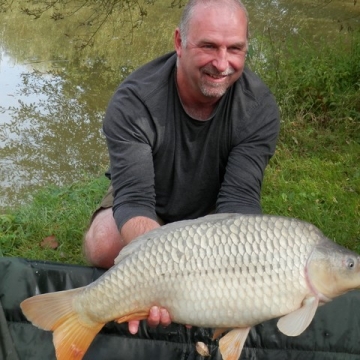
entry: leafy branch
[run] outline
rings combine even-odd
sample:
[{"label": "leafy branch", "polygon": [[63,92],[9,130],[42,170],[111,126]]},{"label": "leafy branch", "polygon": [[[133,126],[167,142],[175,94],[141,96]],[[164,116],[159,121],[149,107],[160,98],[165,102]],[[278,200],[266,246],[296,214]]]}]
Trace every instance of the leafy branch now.
[{"label": "leafy branch", "polygon": [[[130,23],[130,31],[140,26],[147,15],[146,5],[151,5],[156,0],[148,0],[145,6],[140,4],[138,0],[83,0],[80,2],[75,2],[72,0],[58,0],[38,1],[34,0],[26,2],[27,6],[21,6],[20,11],[36,20],[48,13],[49,17],[55,21],[60,21],[69,17],[77,15],[82,12],[84,13],[78,17],[82,20],[77,20],[77,25],[74,33],[78,48],[82,49],[88,46],[92,46],[95,38],[98,33],[105,24],[110,22],[111,15],[120,14],[124,15],[120,21],[120,25],[126,23]],[[8,11],[15,3],[13,0],[0,0],[0,11]],[[79,33],[82,27],[92,28],[94,30],[88,32],[85,39]],[[177,5],[181,5],[183,0],[174,0],[173,3]],[[114,21],[119,25],[119,17],[114,17]],[[68,33],[64,35],[70,36]]]}]

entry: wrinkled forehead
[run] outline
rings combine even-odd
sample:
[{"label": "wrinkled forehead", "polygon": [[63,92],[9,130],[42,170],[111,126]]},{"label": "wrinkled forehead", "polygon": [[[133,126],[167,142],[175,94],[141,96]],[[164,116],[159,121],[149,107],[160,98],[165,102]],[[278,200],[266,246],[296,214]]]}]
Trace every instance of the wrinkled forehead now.
[{"label": "wrinkled forehead", "polygon": [[247,12],[238,4],[233,2],[225,2],[221,1],[221,3],[212,1],[210,2],[201,2],[195,5],[189,20],[188,29],[189,32],[195,31],[200,27],[204,28],[211,27],[216,27],[219,31],[224,30],[235,31],[236,33],[246,31],[247,35],[248,23]]},{"label": "wrinkled forehead", "polygon": [[190,19],[195,18],[198,22],[201,18],[206,22],[206,15],[210,13],[215,13],[219,17],[225,17],[229,18],[238,17],[247,21],[248,16],[246,10],[240,4],[235,1],[231,0],[226,1],[218,1],[201,1],[195,4],[191,12]]},{"label": "wrinkled forehead", "polygon": [[248,30],[247,17],[245,11],[238,5],[233,3],[223,6],[217,3],[212,2],[210,3],[201,3],[197,4],[192,15],[189,22],[188,33],[189,41],[197,42],[201,38],[215,38],[226,39],[227,42],[234,43],[246,42],[248,37]]}]

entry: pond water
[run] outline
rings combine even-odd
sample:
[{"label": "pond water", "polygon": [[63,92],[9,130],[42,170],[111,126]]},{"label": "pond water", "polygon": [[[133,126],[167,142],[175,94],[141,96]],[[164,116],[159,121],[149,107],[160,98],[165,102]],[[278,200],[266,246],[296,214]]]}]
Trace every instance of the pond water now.
[{"label": "pond water", "polygon": [[[179,3],[173,3],[169,0],[157,0],[128,8],[122,8],[123,2],[112,0],[105,6],[95,4],[80,7],[81,1],[69,1],[62,7],[46,9],[46,2],[18,0],[0,2],[0,209],[19,204],[37,188],[50,184],[69,184],[89,174],[100,174],[108,164],[107,151],[101,129],[103,116],[108,102],[117,85],[134,69],[155,57],[173,49],[172,36],[182,10]],[[331,33],[359,28],[360,7],[355,0],[322,1],[318,0],[291,1],[270,0],[266,1],[245,1],[250,16],[253,41],[266,32],[277,38],[301,32],[311,41],[331,41]]]}]

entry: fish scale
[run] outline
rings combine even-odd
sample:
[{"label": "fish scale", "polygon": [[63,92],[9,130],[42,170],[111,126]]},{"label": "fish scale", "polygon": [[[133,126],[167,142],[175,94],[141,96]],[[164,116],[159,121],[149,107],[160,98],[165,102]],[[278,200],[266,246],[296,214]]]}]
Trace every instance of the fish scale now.
[{"label": "fish scale", "polygon": [[[250,327],[269,319],[279,317],[278,326],[281,331],[290,336],[296,336],[306,329],[314,315],[318,305],[354,288],[360,287],[360,261],[359,256],[331,242],[314,225],[295,219],[265,215],[216,214],[195,220],[189,220],[166,225],[143,235],[134,240],[121,251],[114,266],[93,283],[83,288],[60,294],[44,294],[26,300],[21,304],[25,315],[37,326],[54,331],[54,342],[58,359],[68,360],[70,352],[75,354],[70,359],[80,359],[95,335],[105,323],[112,320],[125,321],[146,318],[151,307],[155,305],[167,308],[173,322],[213,328],[236,328],[220,339],[220,350],[225,360],[234,360],[234,352],[226,350],[230,346],[237,347],[238,354],[242,347]],[[44,301],[49,308],[48,315],[39,314]],[[66,345],[63,344],[64,334],[76,332],[76,340],[72,340],[70,335],[66,335]],[[54,298],[54,308],[48,306]]]},{"label": "fish scale", "polygon": [[[219,224],[209,221],[196,228],[196,224],[192,226],[185,226],[182,230],[176,229],[168,233],[162,229],[162,235],[145,241],[134,253],[125,258],[114,268],[109,271],[115,273],[110,286],[122,289],[115,292],[103,291],[108,297],[101,312],[107,314],[105,322],[132,311],[134,302],[140,307],[147,308],[159,302],[168,310],[175,321],[194,323],[206,327],[236,326],[250,323],[264,317],[263,308],[270,311],[269,317],[281,315],[300,303],[308,291],[301,268],[304,269],[311,244],[301,249],[303,232],[295,242],[297,234],[291,230],[294,224],[283,218],[261,217],[261,223],[254,221],[254,217],[232,217]],[[97,287],[101,287],[102,279],[82,294],[86,298],[92,295],[98,303]],[[254,299],[264,296],[264,301],[254,308]],[[299,247],[298,252],[302,255],[302,259],[294,255],[293,247]],[[276,223],[287,222],[281,233]],[[204,309],[209,305],[212,311],[204,314]],[[212,237],[214,242],[204,241],[208,236]],[[294,292],[297,299],[292,301],[290,307],[288,298],[294,299]],[[289,272],[289,268],[295,263],[299,264]],[[286,251],[290,245],[291,241],[292,254]],[[268,276],[264,276],[264,271],[272,271]],[[253,231],[249,241],[248,232]],[[229,232],[233,234],[238,236],[229,236]],[[288,294],[285,298],[284,291]]]}]

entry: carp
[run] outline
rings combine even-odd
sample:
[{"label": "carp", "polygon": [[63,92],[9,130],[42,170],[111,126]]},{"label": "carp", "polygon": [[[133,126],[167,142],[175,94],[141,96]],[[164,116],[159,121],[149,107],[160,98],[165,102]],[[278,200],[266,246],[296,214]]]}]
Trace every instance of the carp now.
[{"label": "carp", "polygon": [[219,350],[224,360],[238,360],[251,326],[270,319],[279,318],[277,325],[281,332],[289,336],[296,336],[302,333],[311,322],[318,306],[350,290],[360,288],[360,256],[329,240],[315,225],[292,218],[268,215],[216,214],[193,220],[187,220],[165,225],[136,238],[120,252],[113,267],[88,286],[70,290],[38,295],[24,300],[21,304],[21,309],[28,320],[41,329],[53,331],[53,340],[58,360],[81,360],[95,336],[108,321],[115,321],[119,323],[148,318],[149,308],[155,305],[167,308],[173,322],[215,329],[214,337],[220,337]]}]

